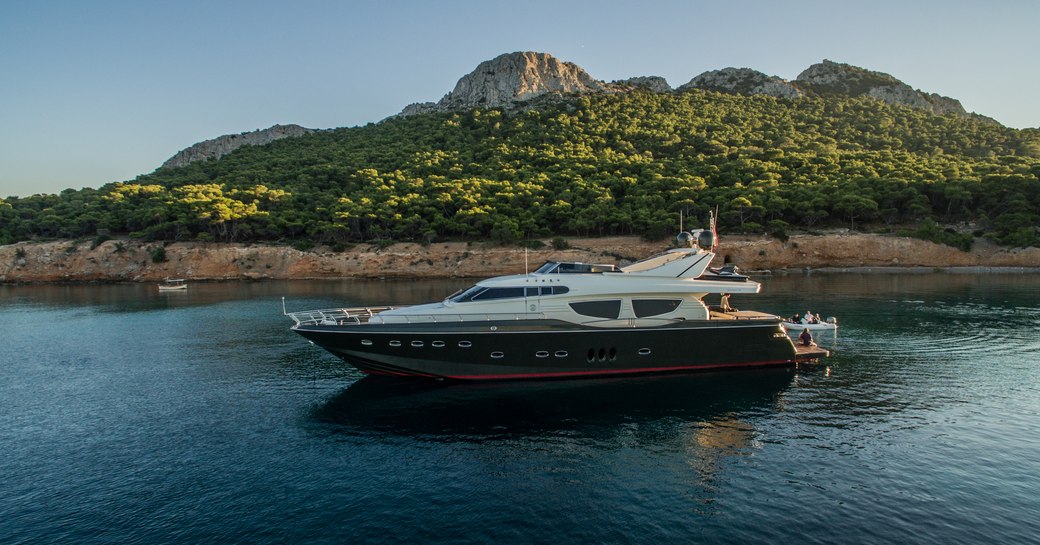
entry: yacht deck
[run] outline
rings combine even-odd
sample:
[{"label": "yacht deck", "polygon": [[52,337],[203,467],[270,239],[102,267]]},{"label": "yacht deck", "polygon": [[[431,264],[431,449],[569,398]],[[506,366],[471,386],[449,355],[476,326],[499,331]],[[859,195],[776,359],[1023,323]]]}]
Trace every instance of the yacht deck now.
[{"label": "yacht deck", "polygon": [[816,345],[809,346],[805,346],[798,343],[795,343],[797,361],[801,362],[814,361],[820,358],[829,357],[830,353],[829,351]]},{"label": "yacht deck", "polygon": [[711,307],[710,318],[720,320],[777,320],[780,318],[775,315],[768,313],[756,311],[740,311],[736,310],[724,311],[720,310],[719,307]]}]

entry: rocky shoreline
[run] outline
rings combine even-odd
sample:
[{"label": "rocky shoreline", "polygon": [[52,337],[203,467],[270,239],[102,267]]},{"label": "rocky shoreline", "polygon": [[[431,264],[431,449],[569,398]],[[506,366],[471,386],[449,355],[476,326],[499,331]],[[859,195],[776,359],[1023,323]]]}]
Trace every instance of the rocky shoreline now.
[{"label": "rocky shoreline", "polygon": [[[161,243],[111,239],[95,246],[91,241],[24,242],[0,247],[0,283],[121,282],[153,282],[172,277],[200,280],[286,280],[295,279],[484,277],[525,272],[550,259],[603,263],[630,262],[667,249],[668,241],[648,242],[635,237],[569,238],[570,249],[556,250],[550,247],[534,250],[475,242],[447,242],[424,245],[403,242],[386,247],[362,244],[338,253],[322,246],[306,252],[280,245],[197,243]],[[841,233],[821,235],[793,235],[786,241],[764,237],[723,236],[715,265],[730,261],[745,270],[778,272],[789,271],[904,272],[942,270],[953,272],[1040,272],[1040,248],[1004,248],[979,239],[971,252],[912,238],[856,233]],[[154,262],[151,255],[162,247],[167,261]]]}]

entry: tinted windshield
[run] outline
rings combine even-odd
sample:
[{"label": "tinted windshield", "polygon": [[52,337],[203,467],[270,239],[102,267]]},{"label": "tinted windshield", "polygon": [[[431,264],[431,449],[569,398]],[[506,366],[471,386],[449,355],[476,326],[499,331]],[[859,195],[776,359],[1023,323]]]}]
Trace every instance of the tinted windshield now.
[{"label": "tinted windshield", "polygon": [[476,295],[486,290],[487,288],[476,285],[472,286],[472,287],[448,297],[448,300],[456,303],[470,301]]},{"label": "tinted windshield", "polygon": [[553,271],[558,264],[557,262],[549,261],[545,263],[535,271],[535,274],[547,274]]}]

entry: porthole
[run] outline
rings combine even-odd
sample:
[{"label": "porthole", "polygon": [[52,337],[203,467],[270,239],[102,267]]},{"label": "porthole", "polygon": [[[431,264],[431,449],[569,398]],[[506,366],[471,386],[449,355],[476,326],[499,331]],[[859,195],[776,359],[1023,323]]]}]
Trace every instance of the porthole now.
[{"label": "porthole", "polygon": [[555,357],[560,358],[564,358],[568,356],[568,351],[564,351],[560,350],[562,351],[557,351],[554,353]]},{"label": "porthole", "polygon": [[389,342],[389,346],[394,347],[400,347],[402,343],[398,340],[393,340]]},{"label": "porthole", "polygon": [[472,343],[469,341],[458,341],[458,346],[462,348],[468,348],[472,346]]},{"label": "porthole", "polygon": [[540,351],[536,352],[535,356],[539,358],[545,358],[549,357],[549,352],[547,351]]},{"label": "porthole", "polygon": [[611,362],[615,360],[617,355],[617,351],[615,347],[611,347],[608,352],[608,358]]},{"label": "porthole", "polygon": [[362,339],[361,341],[361,345],[366,346],[372,346],[374,342],[368,339]]},{"label": "porthole", "polygon": [[445,342],[443,341],[432,341],[431,346],[436,348],[440,348],[445,346]]},{"label": "porthole", "polygon": [[606,351],[605,349],[601,347],[598,352],[598,359],[603,362],[606,358]]},{"label": "porthole", "polygon": [[595,360],[595,350],[594,348],[590,348],[587,353],[587,358],[586,358],[588,362],[591,362]]},{"label": "porthole", "polygon": [[411,342],[411,346],[419,348],[424,346],[424,341],[415,340]]},{"label": "porthole", "polygon": [[642,356],[650,355],[651,353],[651,349],[649,348],[643,348],[639,349],[638,354]]},{"label": "porthole", "polygon": [[495,351],[490,354],[491,357],[497,359],[504,357],[504,353],[500,351]]}]

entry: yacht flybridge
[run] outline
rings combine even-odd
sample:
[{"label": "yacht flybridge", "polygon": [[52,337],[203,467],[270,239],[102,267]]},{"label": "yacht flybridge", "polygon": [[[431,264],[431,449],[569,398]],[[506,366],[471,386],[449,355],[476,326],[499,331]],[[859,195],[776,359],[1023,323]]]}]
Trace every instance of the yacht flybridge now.
[{"label": "yacht flybridge", "polygon": [[679,248],[624,266],[549,261],[532,273],[488,278],[439,302],[402,307],[350,308],[287,313],[295,322],[291,329],[366,373],[471,380],[543,378],[658,373],[747,366],[781,365],[813,360],[830,354],[816,347],[796,347],[781,327],[781,318],[770,314],[707,306],[703,299],[710,294],[755,294],[761,285],[731,270],[710,270],[717,239],[712,231],[705,230],[679,234]]}]

